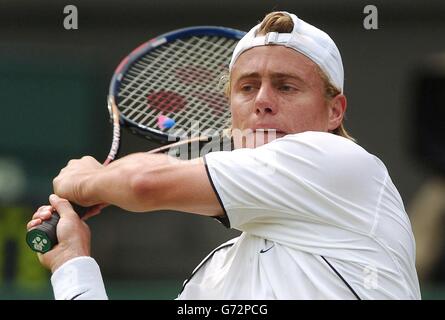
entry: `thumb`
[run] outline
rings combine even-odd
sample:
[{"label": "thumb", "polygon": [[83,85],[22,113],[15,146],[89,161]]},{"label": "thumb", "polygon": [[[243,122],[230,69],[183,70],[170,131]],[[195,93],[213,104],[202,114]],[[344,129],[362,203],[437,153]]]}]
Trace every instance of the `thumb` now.
[{"label": "thumb", "polygon": [[60,216],[60,217],[72,215],[76,215],[77,216],[68,200],[64,199],[61,198],[54,194],[51,194],[49,198],[50,203],[55,210],[57,211]]}]

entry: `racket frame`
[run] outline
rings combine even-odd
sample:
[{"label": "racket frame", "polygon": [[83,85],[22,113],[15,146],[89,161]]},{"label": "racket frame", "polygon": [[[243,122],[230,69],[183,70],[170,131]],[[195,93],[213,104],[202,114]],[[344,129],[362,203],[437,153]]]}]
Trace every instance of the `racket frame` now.
[{"label": "racket frame", "polygon": [[[110,115],[110,119],[115,123],[117,114],[119,125],[126,128],[135,134],[157,142],[161,145],[174,143],[180,141],[181,137],[171,135],[155,128],[145,126],[129,119],[119,112],[117,97],[121,84],[125,74],[138,60],[149,52],[167,43],[172,42],[178,39],[182,39],[197,36],[221,36],[234,39],[239,41],[245,34],[245,32],[235,29],[225,27],[209,26],[196,26],[175,30],[156,37],[143,43],[136,48],[121,61],[114,72],[112,79],[110,83],[108,99],[108,107]],[[207,139],[211,140],[211,136]]]}]

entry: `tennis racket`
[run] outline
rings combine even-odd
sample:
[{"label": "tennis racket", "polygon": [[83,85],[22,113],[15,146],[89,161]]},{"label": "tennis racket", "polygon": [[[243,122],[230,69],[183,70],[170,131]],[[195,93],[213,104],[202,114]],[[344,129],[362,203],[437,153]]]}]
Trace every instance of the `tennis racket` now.
[{"label": "tennis racket", "polygon": [[[111,149],[103,165],[108,164],[116,158],[120,145],[121,126],[127,128],[133,133],[158,143],[160,147],[149,152],[153,153],[176,151],[198,144],[199,149],[213,141],[227,141],[227,139],[220,140],[222,134],[230,125],[230,111],[220,83],[222,75],[227,71],[231,56],[236,44],[245,33],[235,29],[210,26],[202,26],[180,29],[164,34],[140,45],[121,61],[115,71],[110,84],[108,99],[108,108],[113,129]],[[60,216],[55,211],[51,218],[27,232],[26,241],[33,251],[44,253],[52,249],[58,243],[56,229]],[[81,216],[85,213],[86,209],[73,204],[76,212]]]}]

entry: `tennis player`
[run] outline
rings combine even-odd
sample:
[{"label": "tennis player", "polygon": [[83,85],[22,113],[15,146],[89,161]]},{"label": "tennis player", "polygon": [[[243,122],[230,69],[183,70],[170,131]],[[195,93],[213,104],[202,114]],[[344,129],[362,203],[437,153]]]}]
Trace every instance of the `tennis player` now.
[{"label": "tennis player", "polygon": [[[113,204],[129,211],[142,212],[169,209],[216,217],[228,227],[243,231],[241,236],[222,244],[208,255],[184,283],[179,299],[421,299],[415,264],[415,241],[402,200],[383,163],[356,143],[342,126],[347,104],[344,93],[344,74],[341,56],[333,40],[324,32],[287,12],[273,12],[248,32],[235,48],[230,65],[228,90],[236,150],[209,153],[198,161],[174,161],[166,155],[133,154],[116,161],[105,167],[91,157],[70,161],[54,180],[54,194],[50,198],[50,205],[39,208],[29,223],[30,228],[49,218],[54,207],[61,216],[57,231],[59,243],[52,251],[39,256],[41,263],[53,272],[51,279],[56,299],[107,299],[99,267],[90,254],[90,236],[88,227],[76,214],[66,199],[84,206]],[[247,148],[248,137],[254,140],[254,147]],[[262,143],[258,138],[260,134],[266,137]]]}]

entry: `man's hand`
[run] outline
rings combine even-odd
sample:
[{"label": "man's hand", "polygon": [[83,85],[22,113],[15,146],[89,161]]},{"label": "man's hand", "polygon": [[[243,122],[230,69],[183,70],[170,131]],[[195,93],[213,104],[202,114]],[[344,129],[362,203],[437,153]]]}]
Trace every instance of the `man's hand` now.
[{"label": "man's hand", "polygon": [[50,251],[44,254],[38,253],[39,260],[43,266],[49,269],[53,272],[64,263],[73,258],[81,256],[90,256],[90,232],[89,228],[85,222],[81,220],[68,201],[60,198],[55,195],[51,195],[49,199],[51,205],[42,206],[34,213],[33,218],[27,225],[28,230],[39,225],[45,220],[50,219],[52,212],[56,211],[60,214],[60,219],[57,226],[57,236],[59,243]]},{"label": "man's hand", "polygon": [[86,156],[80,159],[69,161],[66,167],[62,169],[57,177],[53,181],[53,185],[54,193],[61,197],[84,207],[90,207],[99,204],[96,200],[91,198],[91,194],[86,189],[87,184],[85,182],[103,168],[102,164],[92,157]]}]

